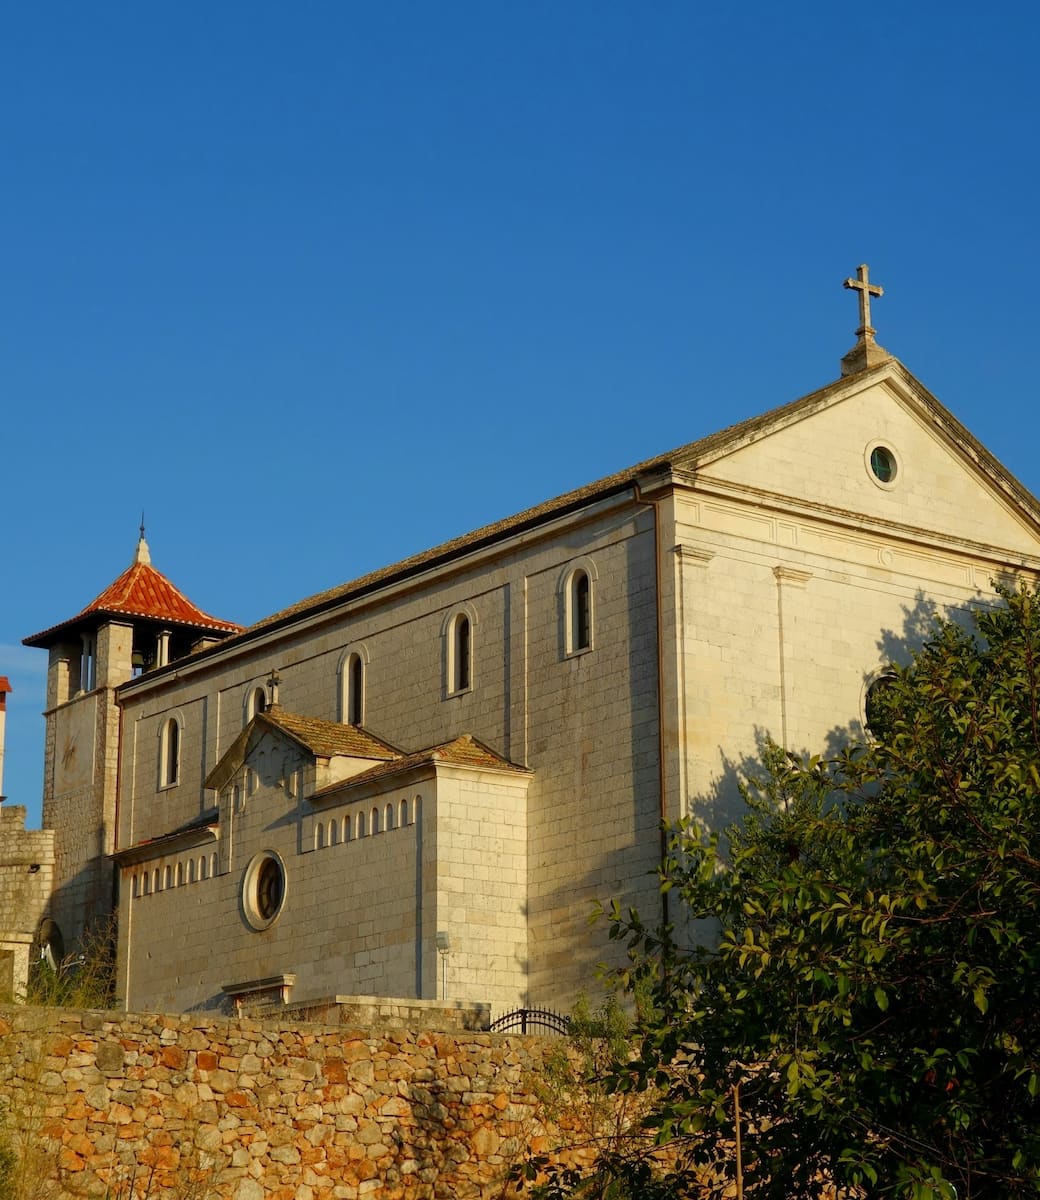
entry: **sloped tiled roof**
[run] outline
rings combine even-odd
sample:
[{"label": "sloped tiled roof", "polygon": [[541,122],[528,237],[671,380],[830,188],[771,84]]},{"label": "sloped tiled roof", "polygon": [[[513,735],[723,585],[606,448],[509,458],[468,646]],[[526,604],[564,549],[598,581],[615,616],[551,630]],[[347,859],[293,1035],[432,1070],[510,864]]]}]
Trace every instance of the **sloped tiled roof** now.
[{"label": "sloped tiled roof", "polygon": [[276,706],[257,714],[257,723],[270,725],[286,733],[314,755],[321,757],[344,756],[359,758],[386,759],[400,757],[401,751],[359,727],[296,714]]},{"label": "sloped tiled roof", "polygon": [[[357,578],[312,595],[249,626],[230,640],[229,645],[245,642],[270,630],[322,611],[455,558],[632,488],[672,470],[690,474],[709,462],[830,404],[851,388],[864,386],[876,379],[894,376],[908,389],[932,423],[961,448],[1000,491],[1035,523],[1040,526],[1040,501],[1006,470],[902,363],[893,357],[881,364],[838,379],[816,391],[549,500],[504,519]],[[174,666],[149,673],[151,680]]]},{"label": "sloped tiled roof", "polygon": [[147,545],[142,537],[132,565],[74,617],[25,639],[24,644],[32,646],[44,644],[60,631],[83,622],[93,615],[127,616],[151,619],[160,622],[220,633],[237,633],[243,628],[235,623],[223,621],[204,612],[195,605],[159,571],[151,565]]},{"label": "sloped tiled roof", "polygon": [[409,754],[402,754],[389,761],[378,764],[344,781],[329,785],[315,792],[312,798],[318,799],[361,783],[366,783],[424,765],[440,763],[457,766],[510,772],[523,775],[531,774],[529,769],[511,762],[469,734],[464,734],[450,741]]},{"label": "sloped tiled roof", "polygon": [[824,407],[851,386],[860,385],[893,372],[910,389],[933,422],[959,443],[1001,490],[1039,522],[1040,504],[900,362],[894,358],[852,376],[843,376],[823,388],[613,474],[403,560],[304,599],[248,627],[239,636],[243,641],[270,627],[281,625],[344,600],[487,544],[625,490],[650,476],[674,469],[689,472],[731,450],[765,436],[787,422]]},{"label": "sloped tiled roof", "polygon": [[244,761],[251,742],[258,733],[273,730],[291,739],[316,758],[341,756],[373,760],[395,759],[401,756],[401,751],[359,727],[332,722],[287,711],[276,705],[255,715],[237,736],[205,779],[205,788],[221,790]]}]

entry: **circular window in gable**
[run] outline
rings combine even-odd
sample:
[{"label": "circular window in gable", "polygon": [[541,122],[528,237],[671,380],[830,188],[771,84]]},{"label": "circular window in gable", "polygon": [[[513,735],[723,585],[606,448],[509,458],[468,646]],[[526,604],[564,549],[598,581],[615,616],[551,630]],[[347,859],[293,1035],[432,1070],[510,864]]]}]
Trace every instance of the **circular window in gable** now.
[{"label": "circular window in gable", "polygon": [[895,697],[893,693],[894,675],[887,671],[874,679],[867,687],[864,704],[865,726],[872,737],[877,740],[883,740],[891,734],[896,716]]},{"label": "circular window in gable", "polygon": [[890,446],[881,442],[873,442],[866,447],[865,460],[868,471],[873,482],[880,487],[887,489],[894,487],[899,473],[899,462],[895,453]]},{"label": "circular window in gable", "polygon": [[268,928],[278,917],[284,904],[286,893],[286,874],[283,860],[273,851],[263,851],[252,858],[246,869],[243,879],[241,900],[244,914],[248,922],[254,929],[261,930]]}]

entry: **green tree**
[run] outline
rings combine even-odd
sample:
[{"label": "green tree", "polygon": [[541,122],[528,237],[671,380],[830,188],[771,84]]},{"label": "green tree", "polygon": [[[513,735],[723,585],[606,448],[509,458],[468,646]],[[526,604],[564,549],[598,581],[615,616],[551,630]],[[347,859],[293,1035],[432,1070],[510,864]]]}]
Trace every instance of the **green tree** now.
[{"label": "green tree", "polygon": [[[661,880],[683,927],[650,929],[635,912],[612,912],[611,937],[628,941],[630,966],[618,976],[624,986],[649,989],[652,1016],[641,1023],[635,1054],[614,1069],[610,1085],[618,1091],[656,1090],[647,1126],[670,1156],[657,1175],[674,1196],[742,1195],[793,1200],[823,1196],[1005,1198],[1040,1196],[1040,1024],[1036,1018],[1040,936],[1040,598],[1035,591],[1003,591],[1003,606],[977,611],[971,631],[944,621],[907,668],[897,668],[876,709],[878,737],[849,747],[835,758],[799,760],[774,746],[767,748],[765,777],[747,789],[748,823],[732,833],[731,860],[723,866],[717,839],[696,838],[689,828],[673,830]],[[648,1169],[649,1149],[608,1165],[618,1178]]]}]

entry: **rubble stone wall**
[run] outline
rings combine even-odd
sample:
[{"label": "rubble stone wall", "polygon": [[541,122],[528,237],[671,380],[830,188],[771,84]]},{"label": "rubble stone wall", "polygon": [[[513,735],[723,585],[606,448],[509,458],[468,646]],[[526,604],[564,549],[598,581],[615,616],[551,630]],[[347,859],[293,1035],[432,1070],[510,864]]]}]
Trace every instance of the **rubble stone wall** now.
[{"label": "rubble stone wall", "polygon": [[459,1031],[450,1034],[419,1030],[364,1030],[270,1020],[90,1012],[0,1007],[0,1121],[9,1140],[20,1138],[42,1148],[66,1195],[121,1196],[128,1200],[312,1200],[486,1198],[510,1195],[505,1182],[509,1167],[531,1148],[541,1152],[551,1145],[532,1086],[550,1043],[539,1039]]}]

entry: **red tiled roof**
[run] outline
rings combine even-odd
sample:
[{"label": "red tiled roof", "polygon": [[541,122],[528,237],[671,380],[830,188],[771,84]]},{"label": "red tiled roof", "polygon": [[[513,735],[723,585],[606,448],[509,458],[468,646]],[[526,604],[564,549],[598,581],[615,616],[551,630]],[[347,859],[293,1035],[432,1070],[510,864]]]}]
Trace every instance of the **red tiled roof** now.
[{"label": "red tiled roof", "polygon": [[57,632],[81,623],[92,614],[132,616],[222,633],[237,633],[243,628],[238,624],[223,621],[204,612],[195,605],[160,572],[139,554],[130,567],[75,616],[24,640],[25,645],[43,645]]}]

